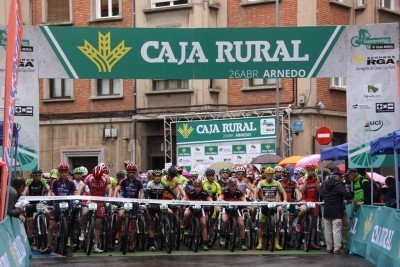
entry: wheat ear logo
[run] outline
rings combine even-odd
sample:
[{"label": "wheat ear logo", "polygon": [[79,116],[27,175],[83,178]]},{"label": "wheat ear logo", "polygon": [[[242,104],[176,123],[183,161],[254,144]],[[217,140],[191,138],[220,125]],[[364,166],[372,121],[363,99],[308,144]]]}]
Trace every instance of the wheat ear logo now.
[{"label": "wheat ear logo", "polygon": [[84,46],[78,46],[78,49],[90,59],[97,67],[99,72],[111,72],[116,63],[122,59],[131,49],[131,47],[125,47],[125,41],[121,41],[115,48],[111,50],[111,41],[110,32],[104,35],[99,32],[98,35],[98,50],[90,43],[86,40],[84,40]]},{"label": "wheat ear logo", "polygon": [[181,134],[183,138],[187,139],[190,135],[194,129],[192,126],[188,127],[188,124],[183,124],[183,128],[179,127],[178,130],[179,133]]},{"label": "wheat ear logo", "polygon": [[373,216],[373,212],[371,212],[369,218],[365,221],[364,226],[364,231],[363,240],[365,240],[370,231],[372,227]]}]

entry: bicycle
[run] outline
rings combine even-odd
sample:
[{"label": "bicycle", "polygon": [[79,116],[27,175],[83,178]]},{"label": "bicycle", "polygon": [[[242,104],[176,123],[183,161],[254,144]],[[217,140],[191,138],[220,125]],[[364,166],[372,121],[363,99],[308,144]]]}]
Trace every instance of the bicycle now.
[{"label": "bicycle", "polygon": [[200,218],[205,214],[203,209],[202,206],[198,205],[194,205],[192,208],[192,214],[190,222],[189,235],[189,242],[188,247],[190,250],[193,244],[194,244],[193,252],[197,252],[202,240],[202,230],[200,222]]},{"label": "bicycle", "polygon": [[228,220],[228,224],[227,231],[225,234],[226,238],[226,241],[225,248],[231,251],[233,253],[236,245],[238,231],[236,219],[237,216],[243,216],[237,206],[228,206],[224,208],[223,213],[227,213],[229,218]]},{"label": "bicycle", "polygon": [[[310,248],[312,235],[312,230],[314,226],[315,224],[316,226],[316,219],[313,215],[313,212],[315,207],[315,203],[309,202],[307,204],[307,211],[305,216],[303,219],[301,227],[302,231],[297,235],[296,242],[296,248],[299,250],[303,240],[304,238],[304,248],[305,252],[308,252]],[[296,222],[297,224],[297,220],[296,218]]]},{"label": "bicycle", "polygon": [[45,203],[41,202],[36,204],[36,210],[37,212],[34,217],[35,229],[33,232],[33,237],[35,240],[36,245],[39,250],[41,250],[47,247],[47,229],[48,225],[46,216],[44,212],[45,212]]},{"label": "bicycle", "polygon": [[181,207],[176,206],[172,206],[171,208],[174,214],[174,215],[172,223],[173,241],[174,246],[176,250],[179,250],[181,238],[181,226],[180,222],[181,214]]},{"label": "bicycle", "polygon": [[255,235],[253,222],[248,209],[244,209],[243,211],[243,215],[245,231],[245,243],[248,249],[252,249],[252,248],[254,244],[254,235]]},{"label": "bicycle", "polygon": [[88,206],[89,213],[88,216],[88,221],[86,231],[86,243],[85,241],[86,254],[89,256],[91,253],[93,246],[94,238],[94,234],[96,222],[95,213],[97,210],[97,203],[92,202],[87,204]]},{"label": "bicycle", "polygon": [[100,249],[106,252],[108,251],[108,247],[110,236],[110,222],[109,218],[111,209],[110,203],[103,203],[105,212],[104,213],[102,223],[102,229],[100,233],[100,239],[99,246],[100,244]]},{"label": "bicycle", "polygon": [[70,237],[73,244],[72,249],[73,253],[74,252],[84,245],[83,241],[79,239],[79,238],[81,234],[81,223],[80,225],[81,211],[82,203],[78,201],[76,201],[73,206],[71,214],[70,227]]},{"label": "bicycle", "polygon": [[[110,224],[111,234],[111,243],[112,247],[114,247],[119,241],[119,236],[117,240],[117,233],[119,233],[120,229],[117,228],[117,223],[119,216],[119,212],[118,212],[120,208],[118,205],[111,205],[111,214],[112,212]],[[118,242],[117,241],[118,239]]]},{"label": "bicycle", "polygon": [[[68,232],[67,217],[69,210],[69,203],[67,202],[61,202],[57,204],[60,210],[60,217],[56,225],[55,229],[53,233],[53,245],[55,249],[55,252],[62,255],[66,255],[66,251],[68,239]],[[50,208],[54,209],[54,206]]]},{"label": "bicycle", "polygon": [[280,221],[280,244],[284,251],[285,250],[287,249],[287,245],[289,222],[289,214],[290,204],[288,204],[282,206],[282,213]]},{"label": "bicycle", "polygon": [[128,246],[130,241],[130,234],[131,220],[135,218],[134,211],[133,203],[129,202],[127,202],[123,204],[123,208],[125,211],[125,216],[123,226],[123,230],[121,233],[121,249],[124,256],[128,250]]},{"label": "bicycle", "polygon": [[[269,204],[266,206],[267,210],[267,219],[264,232],[263,233],[263,243],[264,241],[263,247],[268,250],[269,248],[270,252],[274,252],[275,248],[275,244],[276,224],[276,220],[275,218],[277,214],[276,204]],[[262,215],[262,208],[259,208],[258,220],[261,220],[260,219]],[[257,230],[260,231],[260,229]]]},{"label": "bicycle", "polygon": [[135,246],[137,250],[144,251],[146,244],[147,237],[146,236],[146,227],[145,218],[144,214],[147,208],[143,205],[139,205],[139,208],[137,212],[136,218],[136,222],[135,241],[136,242]]},{"label": "bicycle", "polygon": [[172,229],[169,218],[168,217],[168,205],[161,204],[160,207],[160,215],[157,213],[155,213],[155,228],[156,226],[155,233],[155,240],[156,246],[158,250],[162,250],[164,246],[166,247],[166,251],[169,255],[171,253],[173,245],[173,236]]}]

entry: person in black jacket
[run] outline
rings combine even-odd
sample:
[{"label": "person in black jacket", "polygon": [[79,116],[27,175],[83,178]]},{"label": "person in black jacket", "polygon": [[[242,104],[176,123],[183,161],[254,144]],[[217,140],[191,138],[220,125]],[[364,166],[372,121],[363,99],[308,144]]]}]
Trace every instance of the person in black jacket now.
[{"label": "person in black jacket", "polygon": [[25,180],[25,179],[20,178],[22,179],[13,179],[11,182],[10,193],[9,191],[8,205],[7,214],[13,217],[18,218],[23,222],[25,221],[25,217],[24,210],[23,208],[17,207],[15,206],[18,201],[19,198],[24,190],[26,181]]},{"label": "person in black jacket", "polygon": [[340,254],[343,253],[341,246],[342,238],[342,221],[343,213],[345,212],[343,203],[344,199],[351,199],[352,195],[349,190],[345,187],[341,181],[341,176],[339,172],[334,172],[324,181],[322,188],[322,193],[324,196],[324,220],[325,230],[324,234],[327,247],[327,252],[330,253]]}]

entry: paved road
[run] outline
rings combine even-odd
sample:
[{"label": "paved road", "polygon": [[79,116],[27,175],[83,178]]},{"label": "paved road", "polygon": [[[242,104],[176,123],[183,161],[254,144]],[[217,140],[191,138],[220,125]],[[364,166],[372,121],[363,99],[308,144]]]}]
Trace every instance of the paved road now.
[{"label": "paved road", "polygon": [[217,250],[214,251],[194,253],[190,251],[174,251],[170,256],[164,252],[154,253],[147,252],[129,253],[125,256],[121,256],[121,252],[116,252],[100,254],[96,254],[92,256],[87,256],[83,253],[78,253],[73,256],[64,257],[48,256],[42,256],[34,255],[31,266],[55,266],[59,267],[66,266],[70,267],[79,266],[159,266],[174,266],[240,266],[261,266],[265,265],[274,266],[281,266],[310,267],[314,266],[335,267],[339,266],[343,267],[358,266],[369,267],[374,265],[362,258],[355,255],[337,255],[327,254],[321,251],[313,251],[305,254],[303,251],[267,252],[249,251],[245,252],[239,251],[233,253],[225,251]]}]

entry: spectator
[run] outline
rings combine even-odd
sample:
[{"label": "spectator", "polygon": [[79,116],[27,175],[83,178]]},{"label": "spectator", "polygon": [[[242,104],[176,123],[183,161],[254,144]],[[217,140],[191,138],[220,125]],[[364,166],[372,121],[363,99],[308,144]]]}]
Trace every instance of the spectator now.
[{"label": "spectator", "polygon": [[387,207],[396,208],[396,189],[395,178],[392,176],[387,176],[386,180],[385,181],[385,185],[387,186],[386,197],[386,205]]},{"label": "spectator", "polygon": [[350,181],[353,182],[353,186],[354,200],[355,207],[359,207],[362,203],[363,204],[371,205],[371,190],[370,185],[371,187],[370,181],[360,174],[359,174],[357,169],[348,169],[348,170],[347,174]]},{"label": "spectator", "polygon": [[23,222],[25,221],[24,209],[20,207],[15,206],[18,201],[18,200],[25,188],[26,183],[25,179],[21,178],[22,179],[13,179],[11,182],[10,190],[9,194],[8,205],[7,214],[13,217],[18,218]]},{"label": "spectator", "polygon": [[330,253],[340,254],[344,253],[342,249],[342,222],[343,214],[345,211],[344,202],[343,204],[344,199],[351,199],[352,195],[349,190],[345,187],[341,181],[341,176],[339,172],[333,172],[327,179],[323,184],[322,189],[322,193],[324,196],[325,201],[324,210],[324,217],[325,231],[324,231],[327,248],[327,252]]}]

